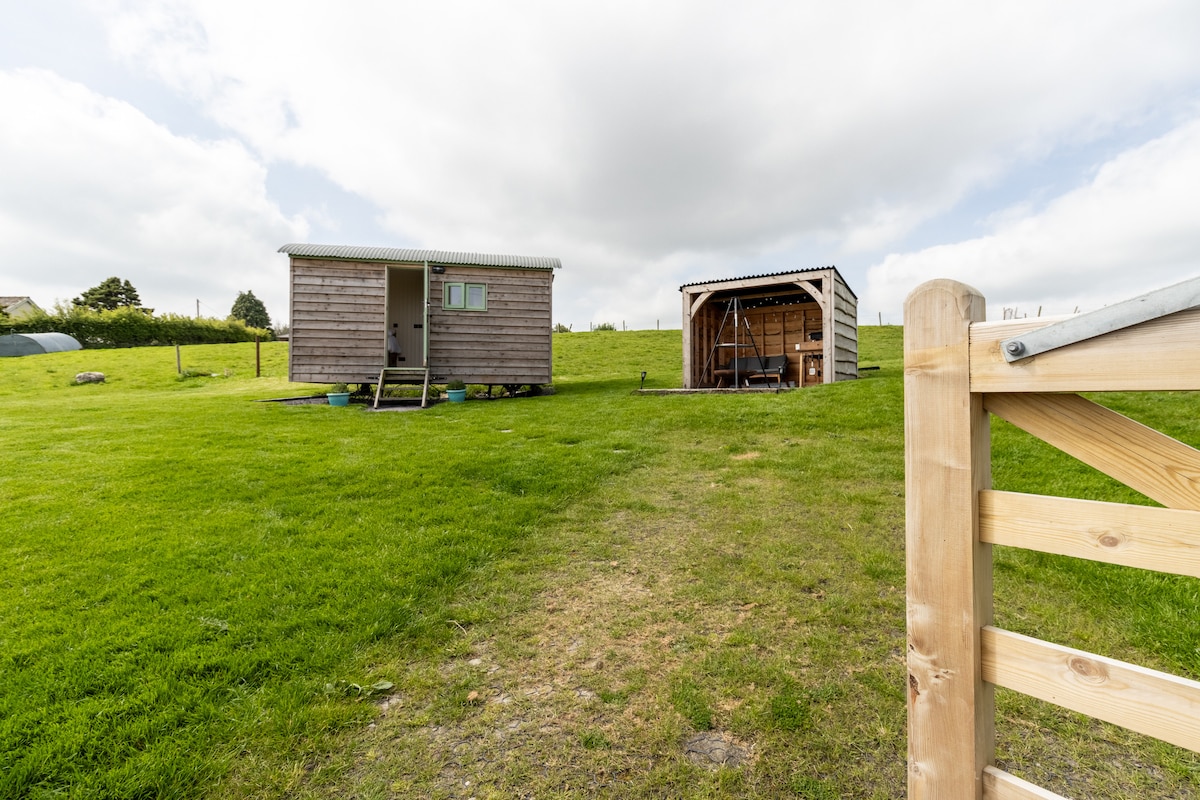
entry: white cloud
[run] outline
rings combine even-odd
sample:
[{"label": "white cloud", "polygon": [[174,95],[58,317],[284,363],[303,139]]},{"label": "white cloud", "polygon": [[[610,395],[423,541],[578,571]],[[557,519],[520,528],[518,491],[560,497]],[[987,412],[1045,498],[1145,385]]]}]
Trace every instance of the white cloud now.
[{"label": "white cloud", "polygon": [[286,318],[286,260],[273,252],[283,240],[306,236],[303,220],[285,218],[265,193],[265,168],[236,140],[200,141],[176,136],[129,104],[105,97],[41,69],[0,72],[0,105],[9,110],[0,137],[0,236],[6,247],[5,294],[29,294],[46,308],[56,299],[67,300],[113,274],[133,282],[145,304],[163,312],[194,313],[196,298],[204,301],[206,313],[226,314],[238,291],[253,290],[276,318]]},{"label": "white cloud", "polygon": [[[962,208],[987,196],[992,206],[1040,201],[1029,175],[1064,156],[1097,164],[1191,117],[1200,82],[1200,6],[1185,0],[975,4],[926,0],[902,4],[874,0],[818,5],[775,0],[566,3],[538,0],[336,4],[275,0],[82,0],[98,14],[116,58],[228,132],[228,146],[254,168],[269,168],[280,206],[304,211],[323,230],[372,231],[373,243],[561,256],[565,266],[556,290],[556,315],[579,326],[600,318],[627,318],[640,327],[678,315],[678,283],[755,272],[836,264],[859,289],[867,266],[934,229],[963,240]],[[364,203],[330,203],[285,179],[285,174],[321,176]],[[289,233],[265,243],[251,236],[238,258],[268,258]],[[276,293],[286,291],[281,258],[278,262]],[[141,108],[136,92],[122,98]]]},{"label": "white cloud", "polygon": [[1004,306],[1032,315],[1042,306],[1046,314],[1070,313],[1077,307],[1088,310],[1200,275],[1200,220],[1196,213],[1196,188],[1200,183],[1200,121],[1199,117],[1142,146],[1123,153],[1102,166],[1091,183],[1052,200],[1044,210],[1017,215],[1001,214],[997,228],[987,236],[910,253],[890,255],[868,272],[868,286],[861,307],[868,318],[878,310],[894,316],[906,295],[923,281],[941,277],[956,279],[978,288],[989,300],[989,318],[1000,318]]}]

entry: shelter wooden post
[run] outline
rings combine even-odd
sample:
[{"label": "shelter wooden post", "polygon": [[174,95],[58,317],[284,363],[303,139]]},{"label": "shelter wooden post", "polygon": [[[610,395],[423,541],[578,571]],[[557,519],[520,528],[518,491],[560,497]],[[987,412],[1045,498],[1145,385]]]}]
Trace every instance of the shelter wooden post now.
[{"label": "shelter wooden post", "polygon": [[904,318],[908,668],[908,797],[953,800],[983,797],[984,769],[991,763],[994,749],[994,690],[981,679],[981,628],[992,621],[991,545],[979,541],[978,494],[990,486],[990,451],[988,418],[980,395],[970,392],[970,324],[985,317],[985,300],[977,290],[955,281],[939,280],[920,285],[907,299]]},{"label": "shelter wooden post", "polygon": [[683,373],[683,388],[693,388],[693,356],[692,351],[693,345],[691,295],[686,291],[682,291],[682,313],[683,317],[682,336]]}]

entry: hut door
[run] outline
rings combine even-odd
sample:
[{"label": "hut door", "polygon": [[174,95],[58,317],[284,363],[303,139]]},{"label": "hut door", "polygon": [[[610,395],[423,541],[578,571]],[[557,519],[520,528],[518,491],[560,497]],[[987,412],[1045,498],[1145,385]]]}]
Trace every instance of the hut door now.
[{"label": "hut door", "polygon": [[426,350],[427,302],[427,278],[423,266],[418,265],[411,267],[388,267],[386,322],[388,331],[395,331],[400,353],[394,366],[418,368],[423,367]]}]

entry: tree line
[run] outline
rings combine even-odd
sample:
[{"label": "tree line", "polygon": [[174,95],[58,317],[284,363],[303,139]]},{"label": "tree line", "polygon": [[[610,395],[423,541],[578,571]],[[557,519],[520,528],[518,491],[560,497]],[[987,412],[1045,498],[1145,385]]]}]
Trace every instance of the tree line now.
[{"label": "tree line", "polygon": [[239,293],[226,320],[202,319],[173,314],[154,315],[154,310],[143,306],[136,288],[127,280],[112,276],[74,298],[68,307],[57,305],[53,311],[13,319],[0,315],[0,334],[18,333],[59,332],[71,335],[86,348],[221,343],[272,339],[273,335],[269,316],[264,304],[249,291]]}]

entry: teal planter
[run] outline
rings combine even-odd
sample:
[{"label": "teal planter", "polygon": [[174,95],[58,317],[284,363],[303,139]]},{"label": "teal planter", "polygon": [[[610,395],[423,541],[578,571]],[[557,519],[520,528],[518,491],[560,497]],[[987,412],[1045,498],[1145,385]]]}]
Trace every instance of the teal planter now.
[{"label": "teal planter", "polygon": [[349,403],[350,392],[342,392],[340,393],[327,393],[329,405],[334,406],[347,406]]},{"label": "teal planter", "polygon": [[447,389],[448,401],[458,403],[465,402],[466,389]]}]

